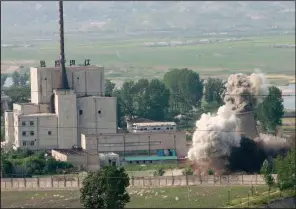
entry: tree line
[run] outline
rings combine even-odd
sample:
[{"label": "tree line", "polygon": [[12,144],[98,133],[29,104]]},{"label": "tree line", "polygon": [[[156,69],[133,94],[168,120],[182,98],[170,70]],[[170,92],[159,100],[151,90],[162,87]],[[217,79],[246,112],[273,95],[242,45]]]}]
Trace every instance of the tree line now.
[{"label": "tree line", "polygon": [[[118,127],[125,128],[125,124],[126,118],[142,117],[157,121],[175,121],[181,129],[192,129],[202,113],[215,113],[220,106],[224,104],[223,100],[226,90],[225,85],[226,81],[218,78],[208,78],[207,80],[201,79],[199,73],[183,67],[183,69],[171,69],[164,75],[163,79],[141,79],[137,81],[125,81],[120,88],[116,88],[116,84],[107,79],[105,82],[105,95],[118,97],[117,107]],[[269,94],[255,111],[256,118],[261,124],[264,130],[269,133],[274,131],[278,125],[281,125],[281,119],[284,113],[283,102],[280,89],[274,86],[269,88]],[[30,101],[30,83],[29,78],[30,76],[28,72],[22,73],[15,72],[11,75],[13,84],[10,88],[2,88],[5,94],[11,98],[9,105],[11,109],[13,103],[22,103]],[[1,75],[1,86],[3,86],[7,78],[7,75]]]},{"label": "tree line", "polygon": [[28,177],[32,177],[32,175],[58,174],[64,173],[70,171],[74,168],[72,164],[67,162],[58,161],[53,158],[49,156],[43,151],[39,152],[34,152],[30,150],[26,149],[21,149],[5,151],[1,149],[1,167],[2,177],[6,178],[9,177],[13,178]]}]

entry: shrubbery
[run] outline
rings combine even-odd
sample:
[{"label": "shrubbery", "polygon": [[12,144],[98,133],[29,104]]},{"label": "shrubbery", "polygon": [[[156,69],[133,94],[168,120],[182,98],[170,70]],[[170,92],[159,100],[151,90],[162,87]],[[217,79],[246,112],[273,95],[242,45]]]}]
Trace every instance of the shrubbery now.
[{"label": "shrubbery", "polygon": [[19,150],[10,150],[8,153],[2,152],[2,171],[4,177],[19,177],[36,175],[49,174],[54,174],[61,173],[68,169],[73,168],[72,164],[66,162],[58,161],[50,157],[45,157],[45,153],[43,152],[35,154],[35,153],[29,150],[23,150],[17,149]]}]

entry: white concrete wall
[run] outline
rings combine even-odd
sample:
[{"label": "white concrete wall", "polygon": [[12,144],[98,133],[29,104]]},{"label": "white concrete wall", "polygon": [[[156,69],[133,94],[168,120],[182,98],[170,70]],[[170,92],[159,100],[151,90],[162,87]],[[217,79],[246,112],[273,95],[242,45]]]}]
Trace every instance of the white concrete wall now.
[{"label": "white concrete wall", "polygon": [[93,150],[98,150],[98,152],[116,152],[114,153],[126,151],[144,150],[171,149],[175,149],[178,156],[186,156],[188,151],[188,147],[186,145],[186,139],[185,132],[176,132],[174,133],[151,133],[153,134],[146,133],[136,134],[138,133],[119,134],[121,133],[115,134],[87,135],[82,135],[82,148],[88,150],[88,151]]},{"label": "white concrete wall", "polygon": [[[87,96],[95,95],[102,96],[104,92],[104,68],[96,66],[67,66],[66,68],[69,85],[77,94],[78,96],[82,96],[89,95]],[[31,99],[32,103],[38,104],[43,103],[49,103],[53,90],[58,88],[60,79],[59,67],[48,67],[44,68],[38,67],[40,68],[31,68]]]},{"label": "white concrete wall", "polygon": [[14,127],[14,113],[11,111],[7,111],[4,113],[5,123],[5,140],[7,143],[8,147],[12,147],[13,144],[15,140],[14,135],[15,135],[14,132],[15,134]]},{"label": "white concrete wall", "polygon": [[104,97],[95,96],[91,97],[85,97],[77,98],[77,103],[78,125],[79,128],[78,133],[79,138],[78,141],[78,145],[82,144],[81,143],[80,136],[83,132],[83,134],[88,134],[111,133],[117,133],[117,124],[116,109],[117,101],[116,97]]},{"label": "white concrete wall", "polygon": [[[57,148],[57,118],[55,114],[46,114],[42,114],[22,115],[18,115],[18,125],[16,128],[18,132],[18,136],[17,140],[18,142],[16,147],[27,148],[33,150],[48,149]],[[34,122],[31,126],[30,122]],[[25,136],[23,136],[23,132],[25,132]],[[25,146],[23,142],[27,143]]]},{"label": "white concrete wall", "polygon": [[14,103],[13,106],[13,111],[18,114],[20,115],[24,115],[40,113],[49,113],[49,104],[39,104],[29,103],[25,103],[17,104],[19,103]]},{"label": "white concrete wall", "polygon": [[55,150],[51,150],[51,153],[52,157],[59,161],[61,161],[66,162],[67,160],[67,155]]},{"label": "white concrete wall", "polygon": [[65,149],[72,148],[73,145],[77,145],[77,113],[76,94],[74,94],[73,90],[55,90],[55,108],[58,119],[58,148],[61,149]]}]

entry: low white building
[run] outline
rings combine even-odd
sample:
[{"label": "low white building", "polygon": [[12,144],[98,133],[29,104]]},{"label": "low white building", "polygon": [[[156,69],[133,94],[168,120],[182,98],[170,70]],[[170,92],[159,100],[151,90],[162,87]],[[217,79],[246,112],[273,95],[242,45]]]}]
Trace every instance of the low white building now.
[{"label": "low white building", "polygon": [[141,122],[137,123],[133,123],[132,126],[132,132],[135,133],[153,132],[171,132],[176,131],[176,123],[174,122]]}]

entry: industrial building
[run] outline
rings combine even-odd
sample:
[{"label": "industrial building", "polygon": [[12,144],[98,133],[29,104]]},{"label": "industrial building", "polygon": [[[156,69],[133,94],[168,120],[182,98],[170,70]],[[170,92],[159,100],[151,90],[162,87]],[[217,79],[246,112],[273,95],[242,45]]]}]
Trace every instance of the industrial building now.
[{"label": "industrial building", "polygon": [[[117,97],[104,97],[104,68],[100,66],[94,66],[86,64],[85,66],[75,66],[70,60],[70,66],[66,66],[64,54],[63,14],[62,3],[60,0],[60,37],[61,43],[60,64],[55,67],[46,67],[42,65],[39,67],[32,67],[30,70],[31,98],[31,103],[23,103],[13,104],[13,110],[5,112],[5,148],[26,148],[32,150],[52,150],[52,156],[59,160],[69,161],[76,165],[86,165],[90,169],[95,169],[102,165],[103,159],[102,155],[110,153],[115,153],[122,162],[128,161],[128,157],[145,157],[158,156],[159,160],[164,160],[168,157],[176,159],[187,155],[188,148],[186,144],[185,132],[177,132],[175,123],[148,123],[144,124],[136,123],[132,124],[132,129],[131,133],[119,133],[117,126]],[[78,152],[77,147],[81,148]]]}]

